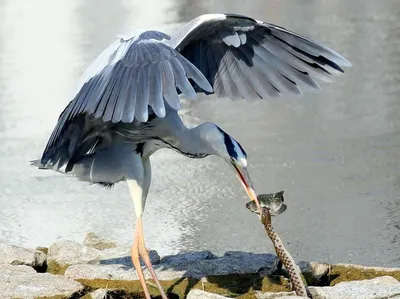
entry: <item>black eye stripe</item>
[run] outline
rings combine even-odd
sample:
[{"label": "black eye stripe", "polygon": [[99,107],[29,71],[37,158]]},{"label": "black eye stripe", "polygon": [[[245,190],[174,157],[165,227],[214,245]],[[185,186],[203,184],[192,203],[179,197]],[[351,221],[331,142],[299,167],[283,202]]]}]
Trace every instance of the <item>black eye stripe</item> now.
[{"label": "black eye stripe", "polygon": [[[224,137],[224,142],[228,152],[230,156],[234,158],[234,159],[238,159],[238,155],[236,151],[235,150],[235,146],[233,142],[231,141],[234,140],[234,139],[220,128],[218,126],[216,127],[220,130]],[[247,157],[247,155],[242,146],[235,140],[243,154],[246,159]]]}]

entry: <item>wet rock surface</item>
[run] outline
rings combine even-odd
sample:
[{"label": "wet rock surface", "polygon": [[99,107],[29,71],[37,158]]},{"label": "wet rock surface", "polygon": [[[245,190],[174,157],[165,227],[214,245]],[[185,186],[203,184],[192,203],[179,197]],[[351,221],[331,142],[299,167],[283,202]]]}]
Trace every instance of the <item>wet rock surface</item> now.
[{"label": "wet rock surface", "polygon": [[[0,247],[0,298],[82,298],[86,299],[119,298],[142,298],[142,291],[130,257],[130,246],[123,246],[89,232],[82,244],[67,240],[60,240],[49,246],[47,256],[44,250],[26,249],[2,243]],[[229,251],[219,257],[209,251],[189,252],[161,257],[154,250],[149,253],[156,272],[164,288],[171,298],[237,298],[242,299],[257,298],[261,299],[288,298],[299,298],[292,292],[286,272],[279,267],[277,257],[272,254],[258,254],[245,252]],[[338,299],[356,298],[365,299],[400,298],[400,268],[367,267],[348,264],[329,264],[301,261],[298,265],[315,299]],[[143,271],[149,284],[153,284],[148,269],[143,266]],[[151,287],[149,292],[154,296],[158,295],[156,289]],[[40,267],[49,273],[38,273]]]}]

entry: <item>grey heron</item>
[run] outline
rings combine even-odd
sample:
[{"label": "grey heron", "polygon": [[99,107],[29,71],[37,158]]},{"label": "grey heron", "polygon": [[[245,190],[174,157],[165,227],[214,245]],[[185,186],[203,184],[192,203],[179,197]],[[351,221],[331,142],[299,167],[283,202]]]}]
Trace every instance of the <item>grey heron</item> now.
[{"label": "grey heron", "polygon": [[247,168],[247,155],[240,143],[214,123],[206,122],[192,128],[186,127],[177,113],[181,106],[179,95],[195,100],[196,93],[213,94],[217,97],[252,100],[284,96],[302,96],[303,91],[316,91],[321,90],[316,80],[329,82],[337,75],[344,73],[342,67],[351,67],[350,62],[333,50],[322,44],[273,24],[234,14],[208,14],[197,17],[169,35],[156,30],[140,31],[126,35],[121,35],[92,62],[84,73],[75,95],[60,115],[40,160],[33,161],[33,165],[43,169],[50,169],[71,174],[83,181],[109,186],[121,181],[126,181],[133,202],[136,218],[132,251],[132,260],[146,297],[150,298],[140,263],[140,257],[147,267],[163,298],[167,298],[152,267],[144,240],[142,218],[151,180],[150,156],[160,148],[169,148],[191,158],[203,158],[209,155],[219,156],[230,165],[250,198],[260,207]]}]

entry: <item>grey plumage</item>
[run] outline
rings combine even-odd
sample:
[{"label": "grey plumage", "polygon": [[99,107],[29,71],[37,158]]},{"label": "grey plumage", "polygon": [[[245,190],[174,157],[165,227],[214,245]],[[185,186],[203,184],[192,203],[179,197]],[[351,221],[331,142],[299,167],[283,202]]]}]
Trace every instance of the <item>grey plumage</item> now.
[{"label": "grey plumage", "polygon": [[218,97],[241,98],[249,100],[281,96],[301,96],[303,91],[316,91],[320,89],[316,79],[329,82],[334,76],[343,73],[343,67],[352,65],[336,52],[321,44],[275,25],[255,20],[245,16],[221,14],[199,16],[169,35],[156,31],[139,31],[126,35],[118,35],[118,39],[102,52],[91,64],[83,75],[74,98],[61,114],[41,158],[41,167],[60,169],[65,164],[67,172],[71,170],[74,163],[88,154],[92,154],[101,148],[115,146],[116,141],[124,143],[118,131],[131,131],[130,143],[143,143],[157,137],[157,130],[153,130],[153,135],[143,134],[144,128],[153,127],[149,115],[153,118],[164,118],[168,110],[180,110],[179,93],[193,100],[198,92],[208,94],[215,93]]}]

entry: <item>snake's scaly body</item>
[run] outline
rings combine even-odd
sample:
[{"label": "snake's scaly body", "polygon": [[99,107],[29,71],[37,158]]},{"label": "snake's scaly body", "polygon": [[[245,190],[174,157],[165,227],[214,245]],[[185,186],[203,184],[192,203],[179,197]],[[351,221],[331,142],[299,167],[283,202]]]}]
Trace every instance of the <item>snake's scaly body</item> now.
[{"label": "snake's scaly body", "polygon": [[262,210],[261,222],[263,223],[267,233],[269,237],[272,241],[277,255],[289,274],[293,289],[297,296],[302,296],[312,298],[310,293],[304,283],[301,277],[299,269],[296,264],[294,260],[287,250],[284,246],[282,241],[278,235],[273,229],[271,219],[271,215],[267,207],[263,207]]}]

